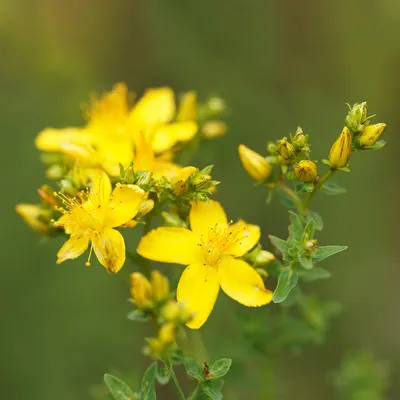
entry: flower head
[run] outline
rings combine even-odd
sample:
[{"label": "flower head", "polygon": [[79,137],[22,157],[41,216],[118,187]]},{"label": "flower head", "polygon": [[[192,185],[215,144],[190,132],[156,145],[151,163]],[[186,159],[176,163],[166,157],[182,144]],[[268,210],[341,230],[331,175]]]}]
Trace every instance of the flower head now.
[{"label": "flower head", "polygon": [[126,224],[136,216],[145,193],[142,189],[135,185],[125,185],[117,184],[116,188],[112,191],[110,179],[104,172],[99,171],[92,183],[92,189],[79,193],[77,197],[72,198],[63,194],[58,194],[63,206],[57,209],[64,214],[54,223],[54,227],[63,227],[65,231],[70,237],[57,254],[58,258],[57,263],[80,256],[91,245],[88,261],[85,265],[90,266],[90,257],[93,249],[101,264],[110,272],[118,272],[123,266],[125,259],[125,243],[121,233],[113,228]]},{"label": "flower head", "polygon": [[150,232],[141,239],[137,251],[142,256],[156,261],[188,265],[181,276],[177,290],[177,300],[185,303],[190,311],[196,314],[187,324],[189,328],[198,329],[205,323],[214,306],[220,287],[230,297],[242,304],[251,307],[256,307],[269,303],[272,298],[272,292],[265,288],[262,278],[258,274],[250,265],[236,257],[241,257],[256,245],[260,237],[260,230],[258,226],[246,224],[243,220],[234,224],[228,223],[226,215],[220,203],[211,200],[207,203],[203,202],[193,203],[189,215],[191,230],[178,227],[160,227]]}]

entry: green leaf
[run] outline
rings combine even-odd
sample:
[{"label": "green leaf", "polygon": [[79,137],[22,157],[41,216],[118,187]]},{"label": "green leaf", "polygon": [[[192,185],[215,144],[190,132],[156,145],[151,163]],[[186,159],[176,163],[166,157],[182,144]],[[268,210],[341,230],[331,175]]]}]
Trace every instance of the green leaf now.
[{"label": "green leaf", "polygon": [[279,195],[282,205],[289,209],[296,209],[296,205],[292,198],[286,194],[286,193],[279,189],[277,191]]},{"label": "green leaf", "polygon": [[198,381],[204,381],[205,377],[204,376],[203,368],[197,364],[195,360],[191,358],[186,358],[184,361],[184,366],[188,375],[189,375]]},{"label": "green leaf", "polygon": [[335,254],[345,250],[349,247],[346,246],[322,246],[318,248],[312,253],[312,257],[315,263],[323,260]]},{"label": "green leaf", "polygon": [[144,400],[156,400],[155,383],[157,371],[157,364],[158,363],[154,362],[147,368],[143,377],[141,391]]},{"label": "green leaf", "polygon": [[321,217],[317,212],[310,210],[308,212],[308,218],[312,218],[314,220],[315,224],[315,229],[319,231],[321,231],[323,228],[323,221]]},{"label": "green leaf", "polygon": [[306,241],[313,240],[315,231],[315,222],[313,218],[310,218],[306,225],[304,229],[303,234],[301,241],[304,243]]},{"label": "green leaf", "polygon": [[141,322],[145,322],[149,320],[150,318],[146,313],[141,310],[137,309],[135,310],[130,312],[127,316],[128,319],[134,321]]},{"label": "green leaf", "polygon": [[218,379],[226,375],[228,372],[232,364],[232,359],[228,358],[223,358],[216,361],[210,365],[210,371],[209,375],[206,379],[213,380]]},{"label": "green leaf", "polygon": [[288,242],[284,240],[279,238],[272,235],[269,235],[269,238],[272,244],[284,255],[289,252],[290,248],[290,247]]},{"label": "green leaf", "polygon": [[107,386],[115,400],[133,400],[134,395],[132,391],[129,387],[128,385],[118,378],[114,376],[109,374],[105,374],[104,376],[104,380]]},{"label": "green leaf", "polygon": [[202,390],[210,399],[215,400],[220,400],[223,398],[222,394],[220,390],[214,387],[206,385],[202,385]]},{"label": "green leaf", "polygon": [[331,273],[327,270],[319,267],[314,267],[313,269],[305,271],[304,270],[298,272],[299,276],[303,281],[310,282],[321,279],[327,279],[331,277]]},{"label": "green leaf", "polygon": [[304,255],[305,254],[300,254],[299,257],[299,261],[303,268],[309,270],[313,268],[313,262],[312,258]]},{"label": "green leaf", "polygon": [[322,192],[323,192],[328,195],[336,195],[346,193],[347,190],[336,183],[334,182],[325,182],[327,183],[323,184],[321,188]]},{"label": "green leaf", "polygon": [[302,236],[303,230],[303,226],[300,218],[297,214],[292,211],[289,211],[290,216],[289,237],[290,240],[295,239],[293,240],[300,241]]},{"label": "green leaf", "polygon": [[273,294],[273,299],[272,299],[274,303],[279,303],[285,300],[290,292],[296,285],[298,281],[298,277],[297,273],[290,267],[284,267],[280,272],[278,280],[278,284]]}]

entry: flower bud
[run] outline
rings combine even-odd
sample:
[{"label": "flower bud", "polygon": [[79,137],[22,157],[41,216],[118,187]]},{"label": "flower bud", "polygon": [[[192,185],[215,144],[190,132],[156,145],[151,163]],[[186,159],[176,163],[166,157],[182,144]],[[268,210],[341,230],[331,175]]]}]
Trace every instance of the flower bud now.
[{"label": "flower bud", "polygon": [[267,151],[270,153],[275,155],[277,151],[277,146],[275,142],[268,142],[267,145]]},{"label": "flower bud", "polygon": [[272,167],[266,159],[259,154],[250,149],[242,144],[238,147],[240,158],[244,168],[248,173],[253,178],[258,181],[263,181],[269,177],[272,171]]},{"label": "flower bud", "polygon": [[151,308],[152,304],[151,300],[152,298],[152,288],[150,283],[148,279],[142,274],[138,272],[131,273],[131,296],[134,301],[139,309],[146,309]]},{"label": "flower bud", "polygon": [[161,315],[166,321],[173,322],[176,324],[185,324],[193,317],[193,313],[187,308],[185,304],[181,302],[177,302],[171,299],[161,310]]},{"label": "flower bud", "polygon": [[258,266],[263,266],[269,263],[274,260],[275,260],[275,256],[270,252],[265,250],[260,250],[255,259],[255,265]]},{"label": "flower bud", "polygon": [[292,144],[288,142],[289,141],[286,138],[280,139],[277,144],[277,151],[278,153],[282,158],[285,163],[287,163],[291,161],[294,155],[294,148]]},{"label": "flower bud", "polygon": [[188,184],[187,180],[182,178],[183,179],[177,179],[173,180],[172,185],[172,193],[176,196],[180,196],[185,193],[186,193],[189,188],[189,184]]},{"label": "flower bud", "polygon": [[207,139],[214,139],[224,135],[225,134],[227,130],[227,126],[224,122],[216,120],[209,120],[211,121],[206,121],[203,126],[201,132],[202,136]]},{"label": "flower bud", "polygon": [[351,131],[355,132],[359,132],[363,127],[363,125],[367,118],[367,105],[366,101],[361,103],[355,103],[348,113],[345,120],[346,125]]},{"label": "flower bud", "polygon": [[348,164],[349,158],[351,154],[352,148],[352,139],[351,134],[347,126],[345,126],[337,140],[334,143],[331,148],[329,156],[329,161],[333,168],[340,168],[344,167]]},{"label": "flower bud", "polygon": [[299,149],[299,150],[303,148],[307,142],[307,136],[302,132],[298,132],[294,137],[292,141],[292,143],[295,149]]},{"label": "flower bud", "polygon": [[136,179],[135,184],[139,186],[146,185],[147,185],[151,182],[152,174],[151,172],[147,171],[138,171],[136,174]]},{"label": "flower bud", "polygon": [[226,110],[226,106],[225,102],[222,98],[215,96],[213,96],[208,99],[206,106],[209,111],[210,116],[214,115],[218,115],[222,113]]},{"label": "flower bud", "polygon": [[361,134],[358,136],[358,140],[361,147],[369,147],[374,145],[380,137],[385,129],[387,124],[383,123],[379,123],[377,124],[369,125],[365,127]]},{"label": "flower bud", "polygon": [[205,175],[201,173],[197,174],[191,179],[191,182],[197,190],[202,190],[208,187],[212,178],[211,177],[210,175]]},{"label": "flower bud", "polygon": [[151,281],[152,297],[154,301],[158,302],[162,302],[168,298],[169,294],[169,282],[166,276],[165,276],[158,271],[154,269],[151,273]]},{"label": "flower bud", "polygon": [[294,169],[297,179],[303,182],[312,182],[316,180],[317,176],[317,166],[313,161],[309,160],[303,160],[296,164],[294,168]]},{"label": "flower bud", "polygon": [[139,207],[139,209],[137,215],[139,217],[141,217],[147,214],[153,210],[154,206],[154,202],[152,199],[149,199],[142,201]]},{"label": "flower bud", "polygon": [[167,345],[173,343],[175,340],[175,330],[176,328],[174,324],[170,322],[168,322],[161,327],[159,331],[159,339],[162,345]]}]

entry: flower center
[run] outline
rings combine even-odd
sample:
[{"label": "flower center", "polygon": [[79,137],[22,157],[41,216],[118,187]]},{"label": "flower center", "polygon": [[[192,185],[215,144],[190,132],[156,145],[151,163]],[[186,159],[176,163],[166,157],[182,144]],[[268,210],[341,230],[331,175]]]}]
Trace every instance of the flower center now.
[{"label": "flower center", "polygon": [[230,224],[226,225],[222,225],[217,223],[208,229],[208,233],[205,235],[201,235],[198,245],[202,250],[205,263],[212,266],[216,266],[220,262],[221,258],[224,254],[229,254],[230,250],[244,238],[249,234],[245,225],[239,226],[234,226]]}]

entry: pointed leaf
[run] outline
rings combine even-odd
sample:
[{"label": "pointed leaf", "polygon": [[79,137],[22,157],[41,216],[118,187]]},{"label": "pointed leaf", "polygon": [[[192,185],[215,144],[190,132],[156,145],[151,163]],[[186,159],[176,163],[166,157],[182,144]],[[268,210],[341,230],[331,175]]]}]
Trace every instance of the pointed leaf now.
[{"label": "pointed leaf", "polygon": [[202,385],[202,391],[207,395],[209,399],[216,400],[221,400],[223,397],[221,391],[215,387]]},{"label": "pointed leaf", "polygon": [[290,292],[296,285],[298,281],[298,277],[297,273],[290,267],[284,267],[280,272],[278,280],[278,284],[273,294],[273,299],[272,299],[274,303],[279,303],[285,300]]},{"label": "pointed leaf", "polygon": [[195,360],[191,358],[186,358],[184,361],[184,366],[188,375],[189,375],[198,381],[204,381],[205,377],[204,376],[203,368],[197,364]]},{"label": "pointed leaf", "polygon": [[313,269],[305,271],[299,271],[299,276],[303,281],[310,282],[321,279],[327,279],[331,277],[331,273],[327,270],[319,267],[314,267]]},{"label": "pointed leaf", "polygon": [[232,364],[232,359],[228,358],[223,358],[216,361],[210,365],[210,372],[207,378],[207,379],[212,380],[218,379],[226,375],[228,372]]},{"label": "pointed leaf", "polygon": [[107,386],[115,400],[133,400],[134,396],[133,392],[132,391],[129,387],[128,385],[118,378],[114,376],[109,374],[105,374],[104,376],[104,380]]},{"label": "pointed leaf", "polygon": [[300,254],[299,259],[299,261],[303,268],[309,270],[313,268],[313,261],[311,257],[307,256],[303,255],[305,254]]},{"label": "pointed leaf", "polygon": [[127,317],[128,319],[134,321],[141,322],[145,322],[149,320],[150,318],[146,313],[141,310],[137,309],[132,311],[127,315]]},{"label": "pointed leaf", "polygon": [[141,393],[143,397],[143,399],[148,400],[156,400],[155,383],[157,371],[157,363],[153,362],[147,369],[144,374],[142,382]]},{"label": "pointed leaf", "polygon": [[311,240],[314,238],[315,228],[315,222],[313,218],[310,218],[306,225],[304,229],[303,235],[301,240],[304,242],[310,240]]},{"label": "pointed leaf", "polygon": [[284,240],[279,238],[272,235],[269,235],[269,238],[272,244],[284,255],[289,252],[290,247],[287,241]]},{"label": "pointed leaf", "polygon": [[331,181],[332,182],[327,182],[323,184],[321,188],[322,192],[323,192],[328,195],[336,195],[346,193],[347,190],[336,183]]},{"label": "pointed leaf", "polygon": [[349,247],[347,246],[323,246],[318,248],[313,252],[312,257],[315,263],[323,260],[335,254],[345,250]]},{"label": "pointed leaf", "polygon": [[290,218],[289,235],[289,239],[292,240],[300,241],[302,236],[303,230],[303,226],[300,217],[295,213],[289,210]]},{"label": "pointed leaf", "polygon": [[317,212],[310,210],[308,210],[308,216],[307,221],[311,218],[314,220],[315,224],[315,229],[319,231],[321,231],[323,228],[323,221],[321,217]]}]

